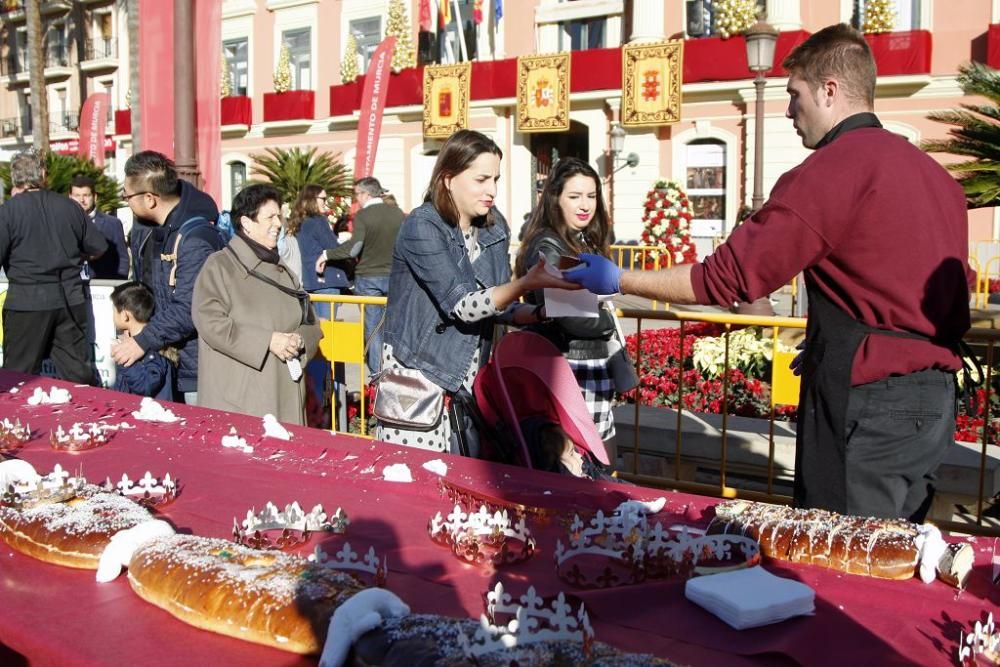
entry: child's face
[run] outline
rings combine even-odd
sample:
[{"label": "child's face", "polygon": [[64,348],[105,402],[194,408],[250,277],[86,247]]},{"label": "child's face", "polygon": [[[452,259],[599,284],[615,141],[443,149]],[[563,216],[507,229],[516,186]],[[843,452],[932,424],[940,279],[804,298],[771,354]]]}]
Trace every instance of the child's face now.
[{"label": "child's face", "polygon": [[575,476],[580,477],[584,477],[583,468],[583,458],[579,451],[571,440],[567,437],[561,459],[562,465],[571,473]]},{"label": "child's face", "polygon": [[128,323],[125,310],[121,310],[115,309],[113,318],[116,331],[122,331],[127,329]]}]

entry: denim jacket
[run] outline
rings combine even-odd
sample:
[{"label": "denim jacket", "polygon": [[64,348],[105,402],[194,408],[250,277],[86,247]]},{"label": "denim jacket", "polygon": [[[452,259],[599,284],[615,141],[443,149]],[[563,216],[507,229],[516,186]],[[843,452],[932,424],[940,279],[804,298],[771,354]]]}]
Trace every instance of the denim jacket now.
[{"label": "denim jacket", "polygon": [[[434,383],[452,393],[460,388],[477,346],[487,347],[492,333],[493,318],[471,323],[462,322],[450,314],[458,303],[467,293],[509,282],[511,275],[509,257],[509,231],[505,219],[495,210],[496,225],[479,229],[480,256],[474,264],[469,261],[461,229],[447,225],[431,203],[425,203],[410,213],[402,225],[394,247],[390,277],[385,340],[392,346],[394,356],[405,366],[420,370]],[[488,358],[488,349],[484,349],[481,359],[484,363]]]}]

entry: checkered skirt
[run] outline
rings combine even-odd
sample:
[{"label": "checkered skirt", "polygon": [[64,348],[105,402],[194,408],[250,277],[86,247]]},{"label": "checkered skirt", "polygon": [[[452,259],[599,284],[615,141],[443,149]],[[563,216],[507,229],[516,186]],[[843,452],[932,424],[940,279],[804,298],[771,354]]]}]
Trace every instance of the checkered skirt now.
[{"label": "checkered skirt", "polygon": [[579,385],[588,408],[592,415],[602,439],[606,440],[614,436],[616,432],[612,410],[615,391],[613,382],[608,369],[608,361],[605,357],[596,359],[567,359]]}]

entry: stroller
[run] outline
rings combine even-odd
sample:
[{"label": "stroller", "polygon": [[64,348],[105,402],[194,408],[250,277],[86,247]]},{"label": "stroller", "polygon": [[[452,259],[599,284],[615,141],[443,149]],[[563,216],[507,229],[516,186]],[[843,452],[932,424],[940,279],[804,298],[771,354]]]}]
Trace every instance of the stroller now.
[{"label": "stroller", "polygon": [[538,432],[547,427],[557,428],[569,439],[584,461],[584,476],[608,477],[590,458],[595,459],[605,466],[609,464],[608,454],[572,371],[562,354],[549,340],[535,333],[519,331],[505,335],[496,346],[491,359],[478,373],[473,388],[475,403],[482,418],[481,431],[482,439],[480,456],[489,460],[535,468],[538,461]]}]

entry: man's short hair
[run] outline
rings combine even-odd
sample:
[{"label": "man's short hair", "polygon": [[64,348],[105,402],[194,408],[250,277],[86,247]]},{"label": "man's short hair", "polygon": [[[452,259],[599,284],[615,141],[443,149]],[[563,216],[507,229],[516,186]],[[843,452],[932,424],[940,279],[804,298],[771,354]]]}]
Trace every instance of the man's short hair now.
[{"label": "man's short hair", "polygon": [[43,158],[37,153],[33,151],[26,151],[16,155],[11,161],[10,170],[12,185],[19,188],[41,188],[45,186],[45,164]]},{"label": "man's short hair", "polygon": [[876,65],[869,45],[860,33],[848,25],[843,23],[827,27],[812,35],[790,53],[781,64],[784,69],[806,81],[814,91],[827,79],[834,78],[840,83],[847,98],[856,103],[872,108],[874,104],[876,76]]},{"label": "man's short hair", "polygon": [[281,205],[283,201],[278,190],[269,184],[252,184],[242,189],[232,201],[231,216],[235,227],[239,230],[239,223],[243,215],[255,221],[261,207],[268,201],[274,201]]},{"label": "man's short hair", "polygon": [[82,174],[76,174],[71,181],[71,188],[89,188],[92,194],[96,193],[96,182],[92,177]]},{"label": "man's short hair", "polygon": [[111,293],[111,301],[116,311],[128,311],[137,322],[145,324],[149,322],[155,310],[155,298],[151,289],[143,283],[138,281],[129,281],[116,286]]},{"label": "man's short hair", "polygon": [[176,195],[178,191],[178,176],[174,162],[159,152],[148,150],[134,154],[125,162],[124,173],[126,178],[139,179],[142,183],[141,188],[162,197]]},{"label": "man's short hair", "polygon": [[373,197],[380,197],[383,195],[384,191],[379,181],[374,177],[369,176],[357,180],[354,185],[355,189],[361,190]]}]

